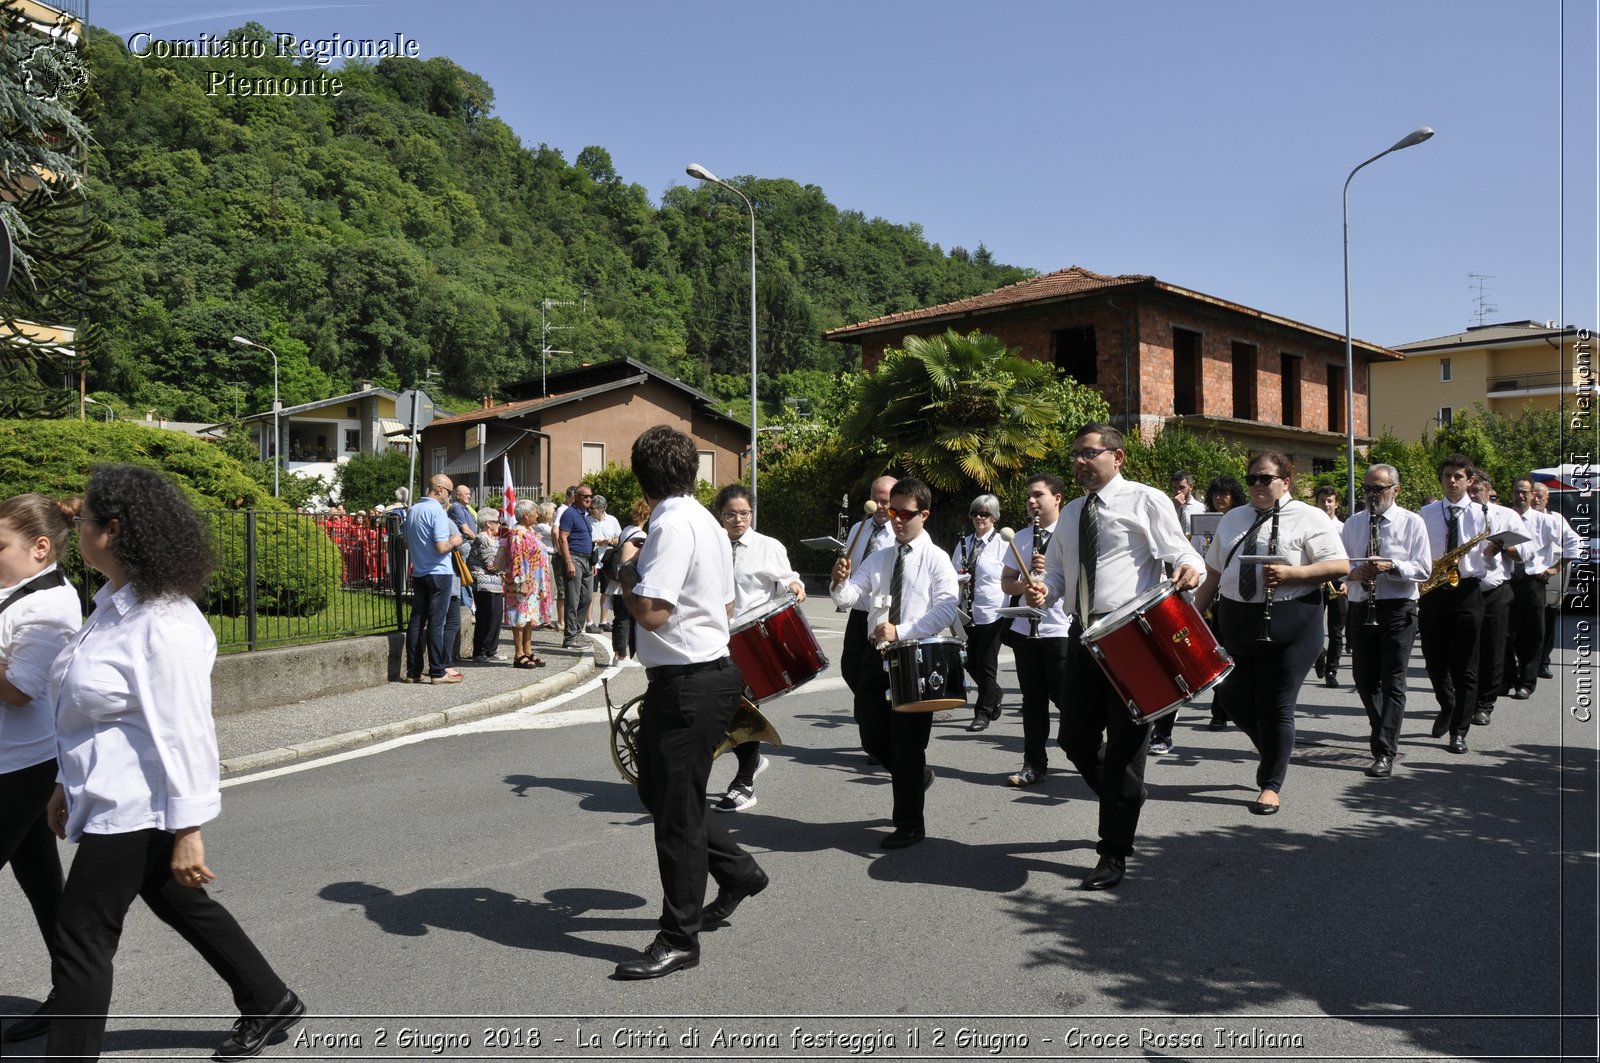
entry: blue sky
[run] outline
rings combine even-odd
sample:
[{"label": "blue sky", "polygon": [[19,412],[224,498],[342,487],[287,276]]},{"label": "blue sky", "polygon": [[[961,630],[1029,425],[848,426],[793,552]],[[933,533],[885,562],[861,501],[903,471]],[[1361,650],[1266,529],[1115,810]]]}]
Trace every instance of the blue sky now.
[{"label": "blue sky", "polygon": [[1342,333],[1341,189],[1351,169],[1424,124],[1436,137],[1364,168],[1351,185],[1352,330],[1357,337],[1391,345],[1455,332],[1477,321],[1470,273],[1484,274],[1490,321],[1533,319],[1596,326],[1596,5],[1590,0],[1346,0],[1343,4],[1233,0],[1107,4],[1072,0],[809,0],[805,3],[492,0],[456,5],[400,0],[354,4],[191,3],[178,0],[91,0],[90,20],[124,38],[140,30],[174,40],[254,22],[302,37],[416,38],[423,57],[447,56],[494,86],[497,114],[530,146],[545,142],[571,159],[591,143],[608,149],[621,176],[658,198],[696,161],[723,177],[784,177],[819,186],[838,207],[921,227],[942,247],[986,245],[1000,261],[1048,271],[1076,264],[1105,273],[1140,273]]}]

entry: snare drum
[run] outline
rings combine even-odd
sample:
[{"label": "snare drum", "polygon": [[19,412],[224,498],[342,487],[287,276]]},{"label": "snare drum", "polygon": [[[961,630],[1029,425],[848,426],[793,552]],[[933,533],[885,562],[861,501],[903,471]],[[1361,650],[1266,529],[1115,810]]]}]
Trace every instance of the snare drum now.
[{"label": "snare drum", "polygon": [[801,686],[819,674],[828,663],[795,597],[790,595],[778,601],[746,612],[735,618],[730,635],[730,652],[753,701],[757,703]]},{"label": "snare drum", "polygon": [[1091,625],[1080,637],[1137,723],[1148,723],[1176,711],[1182,704],[1219,683],[1231,672],[1234,664],[1194,606],[1165,579],[1157,587]]},{"label": "snare drum", "polygon": [[889,676],[891,708],[897,712],[931,712],[958,707],[966,703],[962,642],[952,638],[929,638],[894,642],[882,648]]}]

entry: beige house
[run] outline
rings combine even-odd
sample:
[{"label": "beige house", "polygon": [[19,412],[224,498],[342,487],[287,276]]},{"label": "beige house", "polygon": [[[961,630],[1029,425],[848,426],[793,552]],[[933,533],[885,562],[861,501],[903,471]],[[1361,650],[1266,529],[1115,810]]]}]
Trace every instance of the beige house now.
[{"label": "beige house", "polygon": [[1529,403],[1541,409],[1571,408],[1581,392],[1587,401],[1593,390],[1592,349],[1588,331],[1549,322],[1522,321],[1469,328],[1464,332],[1395,346],[1405,357],[1404,361],[1375,363],[1372,368],[1371,421],[1376,432],[1390,431],[1403,440],[1415,440],[1479,405],[1489,411],[1514,417]]}]

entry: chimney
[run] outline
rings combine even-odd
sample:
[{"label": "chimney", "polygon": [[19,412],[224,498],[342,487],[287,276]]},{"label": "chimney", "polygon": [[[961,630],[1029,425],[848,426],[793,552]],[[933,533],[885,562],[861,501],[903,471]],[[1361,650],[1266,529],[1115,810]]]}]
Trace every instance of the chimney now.
[{"label": "chimney", "polygon": [[373,383],[369,380],[359,381],[359,391],[364,392],[369,391],[373,389]]}]

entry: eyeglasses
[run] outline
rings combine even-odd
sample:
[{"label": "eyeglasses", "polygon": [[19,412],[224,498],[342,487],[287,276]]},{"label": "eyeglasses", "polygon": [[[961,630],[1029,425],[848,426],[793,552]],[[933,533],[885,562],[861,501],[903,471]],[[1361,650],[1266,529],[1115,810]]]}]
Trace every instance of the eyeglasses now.
[{"label": "eyeglasses", "polygon": [[577,500],[584,500],[593,498],[593,494],[585,494],[581,493],[575,496]]},{"label": "eyeglasses", "polygon": [[1277,474],[1252,474],[1245,477],[1245,482],[1251,486],[1265,486],[1276,480],[1284,478]]},{"label": "eyeglasses", "polygon": [[1088,462],[1093,460],[1106,453],[1110,452],[1113,448],[1099,447],[1101,448],[1089,448],[1085,447],[1077,450],[1070,453],[1070,457],[1078,461]]},{"label": "eyeglasses", "polygon": [[723,511],[722,518],[725,522],[732,523],[751,520],[753,515],[752,511]]},{"label": "eyeglasses", "polygon": [[929,511],[923,510],[915,510],[900,509],[890,506],[887,511],[891,518],[909,521]]},{"label": "eyeglasses", "polygon": [[1380,495],[1397,485],[1389,484],[1391,485],[1363,485],[1363,493],[1367,495]]}]

